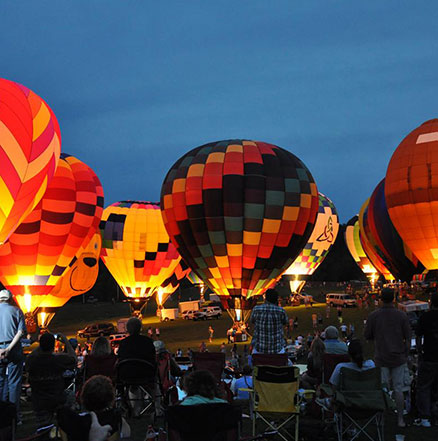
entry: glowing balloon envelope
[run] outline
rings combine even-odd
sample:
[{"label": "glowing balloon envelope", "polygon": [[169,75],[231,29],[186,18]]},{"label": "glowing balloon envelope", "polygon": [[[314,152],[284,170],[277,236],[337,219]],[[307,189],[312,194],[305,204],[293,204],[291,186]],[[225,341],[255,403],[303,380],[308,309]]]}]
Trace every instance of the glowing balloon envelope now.
[{"label": "glowing balloon envelope", "polygon": [[159,204],[150,202],[138,201],[122,201],[113,204],[105,208],[100,226],[102,238],[102,247],[101,258],[125,295],[129,299],[134,310],[140,311],[149,297],[172,275],[181,259],[174,246],[170,241],[162,220]]},{"label": "glowing balloon envelope", "polygon": [[157,290],[156,298],[157,300],[157,305],[161,308],[169,297],[177,290],[181,282],[187,275],[191,271],[182,259],[175,269],[174,273],[167,279],[163,283]]},{"label": "glowing balloon envelope", "polygon": [[[42,200],[20,225],[5,244],[0,247],[0,279],[5,287],[11,291],[24,312],[31,313],[40,305],[51,292],[71,263],[78,251],[93,229],[95,231],[102,211],[103,203],[102,188],[98,179],[92,170],[79,160],[69,155],[63,154],[53,177]],[[77,173],[77,166],[83,171]]]},{"label": "glowing balloon envelope", "polygon": [[355,216],[348,221],[345,231],[345,236],[344,236],[347,247],[351,255],[356,263],[362,271],[367,277],[373,287],[379,276],[379,275],[376,269],[372,264],[368,258],[362,246],[360,238],[360,229],[358,216]]},{"label": "glowing balloon envelope", "polygon": [[33,92],[20,84],[0,78],[0,160],[1,164],[0,173],[0,244],[5,242],[10,235],[42,198],[47,186],[54,174],[59,159],[61,147],[61,138],[59,126],[55,116],[46,102]]},{"label": "glowing balloon envelope", "polygon": [[424,123],[407,135],[394,152],[389,163],[386,175],[385,194],[389,215],[394,226],[402,239],[427,269],[438,269],[438,119],[434,119]]},{"label": "glowing balloon envelope", "polygon": [[230,140],[211,143],[194,149],[183,156],[172,166],[163,183],[161,195],[161,204],[164,223],[172,241],[185,261],[207,286],[220,296],[228,308],[246,309],[245,303],[252,308],[254,297],[261,295],[284,270],[292,263],[306,243],[313,229],[318,207],[318,194],[316,185],[309,171],[301,161],[288,151],[267,143],[244,140]]},{"label": "glowing balloon envelope", "polygon": [[299,255],[292,264],[283,274],[285,278],[290,280],[291,291],[294,293],[300,292],[306,281],[314,272],[326,257],[331,247],[335,241],[339,230],[339,221],[336,209],[332,201],[323,194],[319,193],[319,207],[315,225],[312,233],[306,245]]}]

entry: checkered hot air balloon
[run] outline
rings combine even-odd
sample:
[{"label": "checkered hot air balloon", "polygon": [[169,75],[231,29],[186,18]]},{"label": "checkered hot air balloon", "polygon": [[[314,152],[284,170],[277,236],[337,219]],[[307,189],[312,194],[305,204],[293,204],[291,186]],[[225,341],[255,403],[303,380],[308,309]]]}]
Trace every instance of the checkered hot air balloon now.
[{"label": "checkered hot air balloon", "polygon": [[246,309],[252,306],[254,298],[262,294],[296,258],[306,243],[314,227],[318,206],[318,194],[316,185],[308,169],[296,156],[281,148],[267,143],[244,140],[230,140],[210,143],[194,149],[183,156],[172,166],[163,183],[161,195],[161,205],[164,223],[171,239],[184,260],[209,288],[219,295],[227,309]]},{"label": "checkered hot air balloon", "polygon": [[427,269],[438,269],[438,119],[433,119],[422,124],[406,136],[394,152],[389,163],[386,175],[385,194],[389,215],[394,226],[402,239]]},{"label": "checkered hot air balloon", "polygon": [[358,217],[359,221],[359,235],[362,247],[371,263],[376,268],[378,272],[384,276],[385,280],[389,281],[393,281],[394,277],[391,273],[388,267],[386,266],[382,256],[378,252],[375,246],[372,242],[373,238],[370,234],[369,229],[368,213],[369,199],[367,199],[362,206]]},{"label": "checkered hot air balloon", "polygon": [[185,261],[181,260],[175,269],[174,273],[163,282],[161,286],[157,289],[156,298],[157,304],[159,308],[162,308],[167,299],[177,290],[181,282],[188,274],[192,270],[183,262]]},{"label": "checkered hot air balloon", "polygon": [[358,216],[356,215],[348,221],[345,231],[345,241],[348,249],[355,262],[370,281],[372,288],[379,277],[379,275],[377,271],[368,258],[362,246],[360,239],[360,229]]},{"label": "checkered hot air balloon", "polygon": [[100,226],[102,238],[102,249],[101,256],[103,261],[129,300],[134,311],[139,313],[146,302],[173,273],[181,258],[174,246],[170,241],[162,220],[159,203],[136,201],[122,201],[113,204],[105,208]]},{"label": "checkered hot air balloon", "polygon": [[389,216],[385,199],[385,178],[377,186],[373,192],[369,202],[367,214],[368,225],[367,236],[371,238],[371,242],[375,250],[382,258],[386,266],[395,277],[399,280],[407,282],[411,281],[414,274],[418,274],[425,270],[423,266],[409,248],[400,237],[395,228]]},{"label": "checkered hot air balloon", "polygon": [[292,293],[299,293],[308,279],[322,262],[324,260],[335,241],[339,230],[339,221],[336,209],[332,201],[323,194],[319,193],[319,203],[318,212],[315,225],[312,233],[307,243],[299,255],[288,269],[284,272],[283,276],[289,281]]},{"label": "checkered hot air balloon", "polygon": [[96,175],[87,165],[70,155],[62,154],[55,173],[42,200],[20,225],[5,244],[0,247],[0,279],[4,286],[11,291],[24,312],[31,313],[40,305],[51,306],[48,296],[68,268],[83,245],[97,229],[103,206],[103,194],[101,185]]},{"label": "checkered hot air balloon", "polygon": [[0,244],[5,242],[11,234],[41,199],[48,185],[54,174],[59,158],[61,149],[61,138],[59,126],[55,116],[46,102],[33,92],[20,84],[0,78],[0,231]]}]

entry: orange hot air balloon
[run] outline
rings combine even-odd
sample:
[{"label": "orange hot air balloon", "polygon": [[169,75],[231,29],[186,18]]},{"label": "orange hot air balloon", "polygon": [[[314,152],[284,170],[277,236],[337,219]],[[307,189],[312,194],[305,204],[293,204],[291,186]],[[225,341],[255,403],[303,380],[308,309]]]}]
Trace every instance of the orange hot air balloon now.
[{"label": "orange hot air balloon", "polygon": [[10,235],[41,199],[55,171],[59,159],[61,147],[61,138],[59,126],[55,116],[46,102],[33,92],[20,84],[0,78],[0,231],[0,244],[5,242]]},{"label": "orange hot air balloon", "polygon": [[[32,313],[51,292],[71,263],[81,246],[90,234],[90,229],[96,231],[103,205],[102,189],[99,181],[90,168],[72,156],[63,154],[53,177],[42,200],[20,225],[0,249],[0,279],[4,286],[12,292],[19,305],[25,313]],[[89,174],[89,179],[85,177],[85,169]]]},{"label": "orange hot air balloon", "polygon": [[402,239],[427,269],[438,269],[438,119],[433,119],[424,123],[407,135],[394,152],[389,163],[386,175],[385,188],[385,195],[388,211],[393,224]]},{"label": "orange hot air balloon", "polygon": [[93,287],[97,279],[99,271],[99,260],[101,249],[101,237],[100,232],[94,234],[86,246],[83,246],[77,254],[77,258],[73,259],[68,269],[58,282],[49,295],[45,296],[37,310],[37,318],[39,327],[43,329],[47,327],[57,311],[61,307],[72,297],[86,293]]}]

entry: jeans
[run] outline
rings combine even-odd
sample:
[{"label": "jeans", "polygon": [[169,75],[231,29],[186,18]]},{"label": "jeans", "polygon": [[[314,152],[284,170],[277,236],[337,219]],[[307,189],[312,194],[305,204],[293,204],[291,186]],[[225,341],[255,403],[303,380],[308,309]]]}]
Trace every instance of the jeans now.
[{"label": "jeans", "polygon": [[[8,355],[6,363],[4,359],[0,364],[0,399],[4,401],[10,401],[16,405],[18,419],[20,419],[20,402],[21,388],[23,369],[23,363],[24,359],[21,346],[19,345],[14,347]],[[6,345],[2,345],[2,348],[7,347]]]},{"label": "jeans", "polygon": [[433,392],[433,387],[437,388],[438,380],[438,362],[420,361],[418,366],[417,389],[416,397],[417,409],[421,418],[430,418],[431,414],[431,399]]}]

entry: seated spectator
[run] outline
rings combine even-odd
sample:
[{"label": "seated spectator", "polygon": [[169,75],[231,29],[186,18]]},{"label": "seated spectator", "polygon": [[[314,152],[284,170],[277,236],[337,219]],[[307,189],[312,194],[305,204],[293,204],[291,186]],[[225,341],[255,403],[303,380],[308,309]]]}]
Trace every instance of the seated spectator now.
[{"label": "seated spectator", "polygon": [[324,344],[325,346],[325,352],[329,354],[348,354],[348,349],[346,343],[339,340],[339,334],[337,328],[334,326],[329,326],[324,330],[325,336]]},{"label": "seated spectator", "polygon": [[133,317],[127,321],[126,328],[129,335],[119,343],[120,344],[117,356],[120,361],[127,359],[141,359],[149,362],[155,365],[156,363],[156,353],[152,338],[140,334],[142,325],[141,321],[137,318]]},{"label": "seated spectator", "polygon": [[242,370],[242,376],[233,382],[231,389],[236,400],[249,400],[250,396],[248,391],[242,391],[239,389],[251,389],[253,385],[252,376],[252,370],[249,365],[245,365]]},{"label": "seated spectator", "polygon": [[39,341],[39,347],[34,350],[28,357],[26,361],[26,369],[29,375],[29,381],[32,391],[32,403],[38,427],[41,427],[53,423],[54,413],[56,409],[60,406],[73,403],[74,396],[69,396],[65,388],[64,375],[66,371],[73,371],[76,366],[76,355],[70,343],[62,333],[57,336],[64,345],[66,352],[60,353],[54,353],[55,345],[55,338],[53,334],[49,333],[45,333],[40,336]]},{"label": "seated spectator", "polygon": [[117,359],[116,355],[112,352],[110,344],[107,338],[101,336],[96,339],[92,347],[91,353],[85,357],[84,364],[84,376],[85,380],[95,375],[103,375],[109,377],[114,382],[116,374],[116,365]]},{"label": "seated spectator", "polygon": [[350,362],[339,363],[335,368],[329,381],[335,388],[339,386],[340,376],[340,371],[343,367],[351,369],[358,371],[363,371],[374,368],[375,364],[373,360],[369,359],[364,361],[362,344],[360,340],[356,339],[357,340],[352,340],[348,346],[348,354],[352,361]]},{"label": "seated spectator", "polygon": [[129,437],[131,432],[130,427],[122,416],[118,409],[114,409],[115,395],[114,386],[108,377],[100,375],[96,375],[87,380],[82,389],[81,396],[81,401],[84,407],[87,412],[78,414],[70,409],[61,409],[58,413],[58,423],[60,427],[67,435],[68,441],[84,441],[87,437],[92,425],[93,419],[90,413],[94,412],[97,418],[97,422],[102,426],[109,425],[109,437],[114,433],[118,432],[120,438],[124,438]]},{"label": "seated spectator", "polygon": [[226,403],[226,401],[221,398],[216,379],[214,377],[209,371],[199,370],[200,371],[195,371],[184,377],[184,382],[183,386],[187,395],[180,404],[183,405],[192,405],[216,403]]},{"label": "seated spectator", "polygon": [[322,383],[323,357],[325,350],[325,345],[323,341],[317,336],[312,342],[308,355],[307,362],[307,371],[303,375],[300,381],[302,388],[307,389],[311,389],[318,385]]}]

